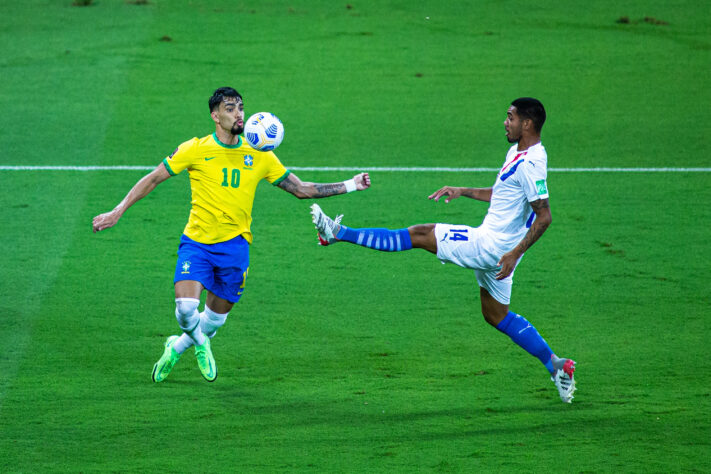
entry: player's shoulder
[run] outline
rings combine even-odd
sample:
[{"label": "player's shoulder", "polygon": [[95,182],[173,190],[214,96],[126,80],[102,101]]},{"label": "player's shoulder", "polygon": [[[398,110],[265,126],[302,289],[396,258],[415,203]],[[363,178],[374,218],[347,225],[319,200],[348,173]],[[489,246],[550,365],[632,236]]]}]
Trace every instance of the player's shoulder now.
[{"label": "player's shoulder", "polygon": [[547,174],[547,158],[544,147],[539,143],[528,148],[523,158],[525,165],[521,167],[523,174],[532,178],[544,178]]},{"label": "player's shoulder", "polygon": [[198,146],[200,139],[196,137],[194,137],[189,139],[182,142],[175,151],[174,154],[179,150],[184,153],[185,152],[193,149],[197,146]]},{"label": "player's shoulder", "polygon": [[543,144],[540,142],[528,148],[526,157],[530,160],[541,160],[539,159],[547,160],[547,153]]},{"label": "player's shoulder", "polygon": [[543,145],[539,141],[539,143],[530,147],[526,151],[525,160],[530,163],[536,166],[540,166],[547,167],[547,154],[545,149]]}]

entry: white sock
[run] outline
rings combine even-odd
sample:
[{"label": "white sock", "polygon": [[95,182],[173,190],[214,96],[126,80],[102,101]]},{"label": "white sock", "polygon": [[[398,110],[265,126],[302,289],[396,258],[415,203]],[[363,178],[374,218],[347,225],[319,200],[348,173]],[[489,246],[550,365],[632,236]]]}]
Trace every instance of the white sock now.
[{"label": "white sock", "polygon": [[218,330],[224,324],[229,313],[225,313],[223,314],[212,311],[209,307],[205,306],[204,311],[200,315],[200,326],[203,333],[212,339]]},{"label": "white sock", "polygon": [[205,337],[200,327],[200,315],[197,310],[199,304],[199,300],[194,298],[176,298],[176,310],[175,312],[178,323],[185,335],[188,335],[192,340],[194,344],[201,345],[205,343]]},{"label": "white sock", "polygon": [[[200,320],[200,327],[203,334],[211,338],[216,334],[218,328],[224,324],[229,313],[220,314],[213,311],[208,307],[206,305],[203,312],[199,314]],[[188,334],[184,333],[173,344],[173,349],[180,354],[181,354],[194,345],[193,339]]]},{"label": "white sock", "polygon": [[194,343],[191,337],[184,332],[173,344],[173,349],[180,354],[181,354],[190,347],[191,347]]}]

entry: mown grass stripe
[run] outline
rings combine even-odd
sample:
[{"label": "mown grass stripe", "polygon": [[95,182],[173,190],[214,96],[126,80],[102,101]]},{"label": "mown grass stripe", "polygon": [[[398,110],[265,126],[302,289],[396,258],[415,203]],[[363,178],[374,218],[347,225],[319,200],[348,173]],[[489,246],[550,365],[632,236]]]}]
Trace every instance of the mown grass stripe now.
[{"label": "mown grass stripe", "polygon": [[[319,172],[342,171],[396,172],[497,172],[500,168],[476,167],[467,168],[445,167],[288,167],[293,171],[310,171]],[[614,173],[666,173],[711,172],[711,167],[700,167],[676,168],[670,167],[648,168],[642,167],[638,168],[624,167],[620,168],[602,167],[581,168],[548,168],[549,172]],[[40,165],[36,166],[14,165],[0,165],[0,171],[78,171],[82,172],[95,171],[153,170],[156,166],[125,165],[107,166],[84,166]]]}]

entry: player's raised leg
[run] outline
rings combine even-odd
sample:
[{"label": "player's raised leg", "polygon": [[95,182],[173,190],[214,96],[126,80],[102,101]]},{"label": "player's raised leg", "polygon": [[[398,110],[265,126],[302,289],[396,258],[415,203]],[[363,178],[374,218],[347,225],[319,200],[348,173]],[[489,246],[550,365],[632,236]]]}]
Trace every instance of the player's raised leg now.
[{"label": "player's raised leg", "polygon": [[327,216],[317,204],[312,204],[311,209],[312,220],[318,232],[319,241],[320,245],[329,245],[339,241],[347,242],[364,247],[388,252],[409,250],[413,248],[422,248],[436,254],[437,250],[436,240],[434,232],[435,224],[424,224],[398,229],[374,228],[351,228],[341,224],[342,215],[338,215],[334,220]]}]

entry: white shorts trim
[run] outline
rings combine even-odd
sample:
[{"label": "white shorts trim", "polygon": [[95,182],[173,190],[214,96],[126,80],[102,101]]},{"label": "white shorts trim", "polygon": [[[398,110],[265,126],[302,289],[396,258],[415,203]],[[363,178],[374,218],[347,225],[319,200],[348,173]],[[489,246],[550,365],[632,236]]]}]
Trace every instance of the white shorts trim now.
[{"label": "white shorts trim", "polygon": [[497,280],[496,275],[499,270],[498,263],[501,257],[507,250],[497,246],[493,238],[485,231],[479,227],[475,228],[463,225],[454,225],[437,223],[435,227],[435,235],[437,242],[437,258],[443,263],[453,263],[462,267],[474,270],[478,284],[485,289],[499,302],[506,305],[510,304],[510,299],[513,280],[513,273],[503,280]]}]

